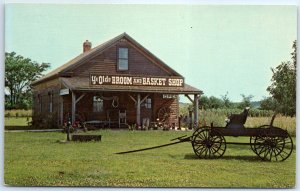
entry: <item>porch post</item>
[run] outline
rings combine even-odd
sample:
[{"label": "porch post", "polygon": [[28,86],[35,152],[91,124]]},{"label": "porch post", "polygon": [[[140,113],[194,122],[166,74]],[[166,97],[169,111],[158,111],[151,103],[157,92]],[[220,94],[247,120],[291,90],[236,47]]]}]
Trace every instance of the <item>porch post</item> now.
[{"label": "porch post", "polygon": [[72,91],[72,115],[71,120],[72,118],[72,125],[75,121],[75,117],[76,109],[76,93],[75,95],[74,91]]},{"label": "porch post", "polygon": [[199,107],[198,109],[199,105],[198,103],[199,97],[199,95],[198,94],[194,94],[194,122],[195,128],[198,128],[199,121],[199,117],[198,115]]},{"label": "porch post", "polygon": [[138,94],[137,97],[137,110],[136,119],[137,127],[139,127],[141,123],[140,122],[140,112],[141,98],[140,94]]}]

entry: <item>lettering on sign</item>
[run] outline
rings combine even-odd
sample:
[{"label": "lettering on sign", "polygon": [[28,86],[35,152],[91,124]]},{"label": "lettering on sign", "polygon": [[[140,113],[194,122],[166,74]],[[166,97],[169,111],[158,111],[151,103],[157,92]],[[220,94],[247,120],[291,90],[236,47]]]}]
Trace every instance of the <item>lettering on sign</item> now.
[{"label": "lettering on sign", "polygon": [[184,85],[184,80],[183,78],[173,77],[154,77],[134,76],[129,76],[121,75],[123,76],[113,75],[99,75],[91,74],[90,77],[90,85],[116,85],[137,86],[151,86],[172,87],[183,87]]},{"label": "lettering on sign", "polygon": [[163,95],[163,99],[176,99],[177,97],[177,95],[175,94],[163,94],[162,97]]}]

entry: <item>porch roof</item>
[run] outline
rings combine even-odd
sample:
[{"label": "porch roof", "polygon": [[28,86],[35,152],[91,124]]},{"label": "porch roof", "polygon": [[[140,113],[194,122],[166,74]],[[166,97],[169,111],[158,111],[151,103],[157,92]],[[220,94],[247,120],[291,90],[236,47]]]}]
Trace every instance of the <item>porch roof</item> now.
[{"label": "porch roof", "polygon": [[147,86],[129,86],[121,85],[123,86],[113,85],[95,85],[91,86],[90,84],[89,77],[69,77],[71,78],[64,77],[60,77],[62,84],[71,90],[80,91],[104,91],[111,92],[115,91],[122,92],[132,92],[159,93],[164,93],[185,94],[202,94],[204,93],[200,90],[187,84],[186,85],[185,83],[183,87],[169,87]]}]

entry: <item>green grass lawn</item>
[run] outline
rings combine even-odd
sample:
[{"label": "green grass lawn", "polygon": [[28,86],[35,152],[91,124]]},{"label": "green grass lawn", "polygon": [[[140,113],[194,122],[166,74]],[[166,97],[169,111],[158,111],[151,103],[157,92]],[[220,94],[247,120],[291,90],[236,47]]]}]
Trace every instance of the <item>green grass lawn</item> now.
[{"label": "green grass lawn", "polygon": [[[296,149],[285,162],[263,162],[252,152],[249,146],[228,145],[225,155],[220,159],[201,160],[194,155],[191,143],[184,143],[158,149],[123,155],[113,154],[117,152],[169,143],[170,139],[187,134],[191,136],[192,132],[154,131],[125,131],[101,130],[87,133],[92,134],[102,134],[102,142],[94,142],[80,143],[72,142],[68,144],[59,143],[58,140],[65,140],[67,135],[60,133],[31,133],[27,132],[21,133],[6,132],[5,137],[4,176],[5,184],[17,186],[92,186],[109,187],[113,186],[130,187],[239,187],[262,188],[290,188],[295,186],[296,160]],[[248,142],[248,138],[234,138],[226,137],[227,140]]]}]

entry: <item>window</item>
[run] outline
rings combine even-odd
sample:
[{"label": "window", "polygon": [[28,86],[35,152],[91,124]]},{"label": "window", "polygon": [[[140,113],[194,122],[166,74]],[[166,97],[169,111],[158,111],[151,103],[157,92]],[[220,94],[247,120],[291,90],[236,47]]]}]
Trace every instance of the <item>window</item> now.
[{"label": "window", "polygon": [[98,96],[94,96],[93,99],[93,112],[102,112],[103,110],[103,99],[102,99]]},{"label": "window", "polygon": [[118,51],[118,70],[128,70],[128,48],[119,48]]},{"label": "window", "polygon": [[148,109],[151,109],[151,98],[147,98],[145,103],[145,107]]}]

